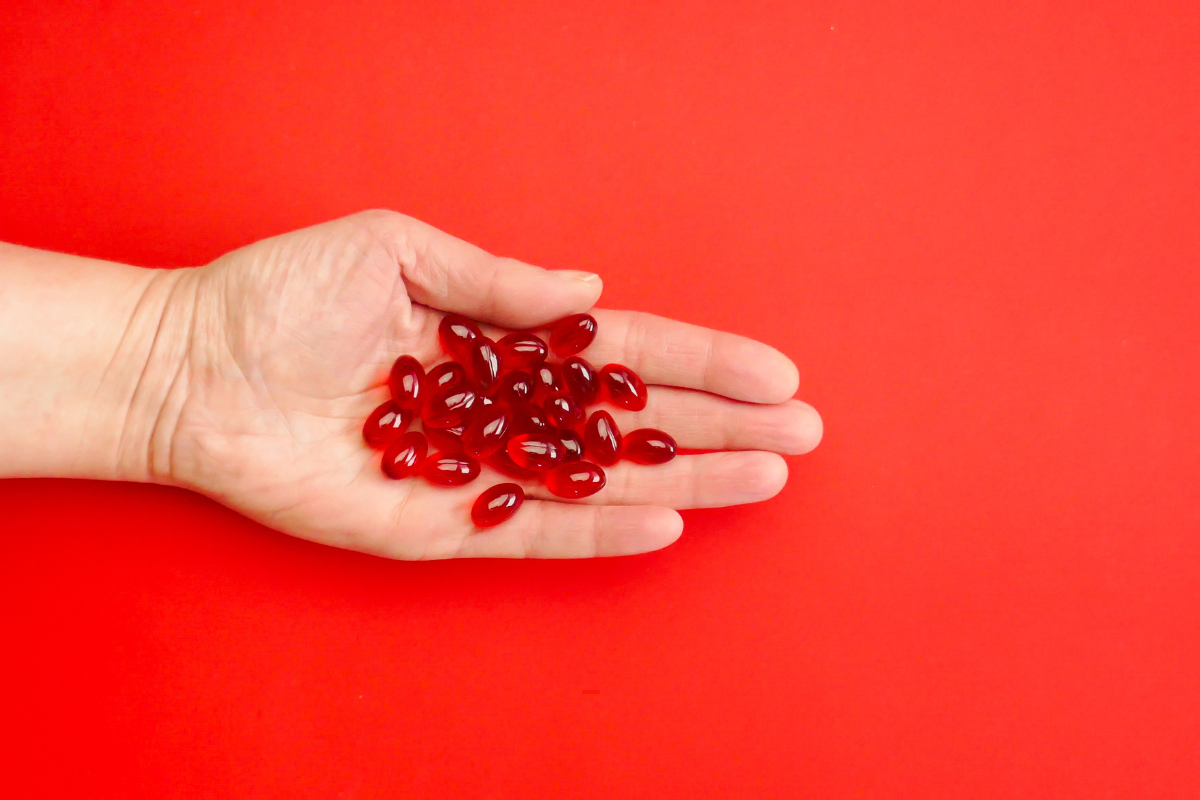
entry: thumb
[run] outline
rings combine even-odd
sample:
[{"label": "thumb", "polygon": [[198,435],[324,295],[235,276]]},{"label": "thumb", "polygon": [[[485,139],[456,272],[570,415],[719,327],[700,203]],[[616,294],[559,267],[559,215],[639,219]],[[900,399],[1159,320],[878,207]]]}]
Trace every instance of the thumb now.
[{"label": "thumb", "polygon": [[505,328],[533,328],[567,315],[588,310],[597,302],[602,290],[602,281],[597,274],[570,270],[547,270],[509,258],[493,256],[482,249],[417,220],[394,212],[372,211],[362,215],[396,259],[414,301],[445,311],[458,313]]}]

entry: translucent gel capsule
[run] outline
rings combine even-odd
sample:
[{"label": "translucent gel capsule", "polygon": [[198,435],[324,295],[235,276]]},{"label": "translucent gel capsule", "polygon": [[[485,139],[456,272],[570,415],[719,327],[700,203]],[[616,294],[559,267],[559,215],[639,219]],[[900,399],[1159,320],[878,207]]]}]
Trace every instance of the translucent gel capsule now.
[{"label": "translucent gel capsule", "polygon": [[513,435],[517,435],[525,433],[534,433],[545,432],[550,429],[550,425],[544,413],[539,409],[530,405],[513,406],[513,422],[509,432]]},{"label": "translucent gel capsule", "polygon": [[464,452],[462,437],[466,426],[458,426],[448,429],[426,428],[424,433],[430,445],[438,451],[456,454],[460,454]]},{"label": "translucent gel capsule", "polygon": [[467,427],[462,437],[463,449],[466,454],[479,459],[492,455],[503,447],[512,422],[512,412],[507,406],[493,405],[479,411]]},{"label": "translucent gel capsule", "polygon": [[524,468],[516,464],[508,454],[506,449],[501,449],[486,460],[488,465],[502,474],[518,480],[533,480],[540,477],[540,473]]},{"label": "translucent gel capsule", "polygon": [[513,461],[520,467],[538,472],[548,471],[562,461],[565,455],[565,450],[558,435],[553,433],[529,433],[515,436],[507,442],[507,452]]},{"label": "translucent gel capsule", "polygon": [[424,400],[425,372],[420,363],[413,357],[406,355],[399,357],[394,363],[389,376],[389,386],[393,399],[400,408],[412,410],[419,409]]},{"label": "translucent gel capsule", "polygon": [[563,357],[579,353],[592,343],[595,337],[597,329],[597,321],[589,314],[576,314],[562,319],[552,327],[549,339],[550,349],[556,354]]},{"label": "translucent gel capsule", "polygon": [[601,369],[601,384],[605,394],[612,403],[629,410],[639,411],[645,408],[647,400],[647,391],[646,386],[640,377],[632,370],[620,364],[610,364]]},{"label": "translucent gel capsule", "polygon": [[622,446],[622,456],[637,463],[649,465],[665,463],[675,457],[677,450],[676,442],[671,436],[662,431],[655,429],[646,428],[634,430],[624,436]]},{"label": "translucent gel capsule", "polygon": [[384,452],[381,464],[383,473],[392,479],[403,479],[415,474],[419,471],[422,462],[426,456],[428,447],[425,436],[419,432],[413,431],[405,434],[390,444]]},{"label": "translucent gel capsule", "polygon": [[481,469],[479,461],[468,456],[459,454],[436,453],[426,458],[422,463],[420,468],[422,476],[431,483],[442,486],[454,486],[466,484],[479,476]]},{"label": "translucent gel capsule", "polygon": [[459,386],[468,381],[465,369],[462,365],[456,362],[445,362],[434,367],[427,373],[425,391],[430,395],[447,389]]},{"label": "translucent gel capsule", "polygon": [[571,394],[565,391],[553,392],[546,397],[543,403],[543,408],[550,423],[559,429],[570,429],[582,422],[585,416],[584,410]]},{"label": "translucent gel capsule", "polygon": [[450,428],[467,423],[479,403],[479,397],[473,389],[462,387],[455,387],[432,395],[426,402],[422,410],[422,420],[426,428]]},{"label": "translucent gel capsule", "polygon": [[561,371],[557,364],[543,363],[532,371],[534,394],[534,401],[539,402],[547,395],[557,391],[562,391],[565,387],[562,381]]},{"label": "translucent gel capsule", "polygon": [[469,360],[470,352],[470,346],[475,339],[482,338],[482,332],[473,321],[456,314],[447,314],[439,325],[439,338],[444,349],[455,359],[465,363]]},{"label": "translucent gel capsule", "polygon": [[497,397],[504,402],[514,406],[531,401],[533,394],[533,384],[531,376],[522,370],[515,370],[505,374],[501,379]]},{"label": "translucent gel capsule", "polygon": [[526,333],[511,333],[500,339],[497,345],[505,369],[528,369],[536,366],[545,361],[548,353],[547,344],[538,336]]},{"label": "translucent gel capsule", "polygon": [[472,520],[478,528],[487,528],[497,525],[513,516],[524,501],[524,491],[519,485],[511,483],[503,483],[488,488],[479,496],[473,505],[471,513]]},{"label": "translucent gel capsule", "polygon": [[592,365],[585,360],[577,356],[573,356],[566,359],[561,368],[562,377],[566,388],[581,405],[587,405],[595,402],[598,398],[600,390],[599,374]]},{"label": "translucent gel capsule", "polygon": [[563,430],[558,433],[564,449],[564,462],[577,461],[582,459],[584,455],[584,441],[578,434],[570,430]]},{"label": "translucent gel capsule", "polygon": [[414,416],[412,411],[400,408],[393,400],[388,400],[372,411],[364,424],[363,431],[363,439],[370,447],[382,449],[397,439],[406,431]]},{"label": "translucent gel capsule", "polygon": [[620,458],[622,443],[622,438],[619,430],[611,415],[607,411],[597,410],[589,418],[584,431],[585,451],[590,459],[604,466],[610,466],[616,463]]},{"label": "translucent gel capsule", "polygon": [[500,374],[501,366],[500,358],[495,349],[495,343],[489,338],[481,336],[472,342],[467,367],[468,376],[473,380],[482,393],[488,393],[496,383]]},{"label": "translucent gel capsule", "polygon": [[546,475],[546,485],[551,493],[561,498],[578,499],[592,495],[604,488],[607,479],[602,468],[587,461],[577,461],[559,465]]}]

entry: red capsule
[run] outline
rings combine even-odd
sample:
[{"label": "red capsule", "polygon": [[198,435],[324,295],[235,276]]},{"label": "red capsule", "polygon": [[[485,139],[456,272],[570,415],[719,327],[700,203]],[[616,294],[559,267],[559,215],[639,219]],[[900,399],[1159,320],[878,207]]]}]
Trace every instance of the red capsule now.
[{"label": "red capsule", "polygon": [[584,453],[584,441],[578,434],[570,430],[563,430],[559,432],[560,440],[565,451],[563,461],[568,462],[582,460]]},{"label": "red capsule", "polygon": [[389,375],[389,387],[393,398],[399,407],[412,410],[419,409],[424,399],[425,372],[420,363],[414,358],[404,354],[395,361]]},{"label": "red capsule", "polygon": [[595,494],[606,486],[606,477],[602,468],[587,461],[564,463],[553,469],[546,477],[546,485],[550,492],[556,496],[571,499],[578,499]]},{"label": "red capsule", "polygon": [[530,402],[533,394],[533,383],[529,374],[521,370],[514,370],[504,375],[500,382],[500,387],[497,393],[499,399],[511,405],[517,405]]},{"label": "red capsule", "polygon": [[532,433],[545,432],[550,429],[550,425],[544,413],[539,409],[530,405],[513,406],[513,421],[510,431],[514,436],[524,433]]},{"label": "red capsule", "polygon": [[449,429],[426,428],[424,432],[430,444],[438,451],[449,453],[459,454],[464,452],[462,437],[466,426],[457,426]]},{"label": "red capsule", "polygon": [[642,380],[634,371],[620,364],[609,364],[601,370],[601,383],[608,399],[614,404],[632,411],[639,411],[645,408],[647,401],[647,391],[646,386]]},{"label": "red capsule", "polygon": [[383,473],[393,479],[401,479],[406,478],[418,472],[427,452],[427,444],[425,436],[419,432],[413,431],[405,434],[390,444],[384,452],[381,464]]},{"label": "red capsule", "polygon": [[577,356],[572,356],[565,360],[561,369],[563,380],[566,387],[580,404],[587,405],[595,402],[598,398],[600,390],[599,376],[594,367],[585,360]]},{"label": "red capsule", "polygon": [[393,400],[388,400],[371,412],[363,427],[363,437],[367,444],[374,448],[383,448],[400,437],[405,432],[412,420],[414,415],[412,411],[400,408]]},{"label": "red capsule", "polygon": [[478,477],[481,470],[480,463],[475,459],[465,455],[441,453],[437,453],[427,457],[421,464],[421,475],[431,483],[443,486],[456,486],[466,484]]},{"label": "red capsule", "polygon": [[635,430],[625,435],[622,444],[622,456],[637,463],[649,465],[665,463],[675,457],[677,450],[677,444],[671,436],[662,431],[655,429],[646,428]]},{"label": "red capsule", "polygon": [[426,376],[426,390],[429,395],[464,384],[467,380],[466,370],[460,363],[450,361],[438,365],[432,368]]},{"label": "red capsule", "polygon": [[585,416],[584,410],[570,393],[563,391],[551,393],[546,397],[543,404],[543,408],[551,424],[558,428],[569,429],[582,422]]},{"label": "red capsule", "polygon": [[527,333],[510,333],[498,341],[497,346],[505,369],[527,369],[535,367],[545,361],[548,351],[546,343],[538,336]]},{"label": "red capsule", "polygon": [[549,341],[549,346],[557,355],[565,357],[579,353],[592,343],[595,337],[597,329],[597,322],[590,314],[575,314],[558,321],[551,330]]},{"label": "red capsule", "polygon": [[477,458],[489,456],[501,449],[509,432],[512,421],[512,414],[507,406],[493,405],[479,411],[467,427],[462,437],[464,453]]},{"label": "red capsule", "polygon": [[495,349],[495,343],[489,338],[481,336],[471,344],[469,360],[467,364],[468,374],[482,393],[489,393],[496,383],[500,373],[501,365],[500,358]]},{"label": "red capsule", "polygon": [[477,339],[482,337],[481,331],[473,321],[456,314],[447,314],[439,325],[439,338],[443,347],[452,357],[461,362],[465,363],[469,361],[470,351],[470,345]]},{"label": "red capsule", "polygon": [[451,428],[468,422],[473,412],[479,405],[479,395],[470,388],[456,387],[432,395],[426,402],[422,410],[422,420],[426,428]]},{"label": "red capsule", "polygon": [[550,470],[564,459],[565,450],[558,435],[551,433],[528,433],[512,437],[507,444],[507,453],[517,465],[526,469],[542,472]]},{"label": "red capsule", "polygon": [[513,516],[524,501],[524,491],[519,485],[511,483],[503,483],[488,488],[479,496],[473,505],[471,513],[472,520],[478,528],[487,528],[497,525]]},{"label": "red capsule", "polygon": [[620,458],[622,443],[622,437],[616,424],[609,412],[602,410],[596,410],[590,417],[585,428],[584,439],[586,452],[591,459],[604,466],[610,466],[616,463]]},{"label": "red capsule", "polygon": [[486,463],[495,470],[509,477],[520,480],[534,480],[540,478],[540,473],[524,468],[516,464],[508,454],[506,449],[501,449],[487,459]]},{"label": "red capsule", "polygon": [[534,401],[539,403],[548,395],[557,391],[561,391],[565,388],[562,380],[561,371],[557,364],[543,363],[533,370],[532,375],[534,391]]}]

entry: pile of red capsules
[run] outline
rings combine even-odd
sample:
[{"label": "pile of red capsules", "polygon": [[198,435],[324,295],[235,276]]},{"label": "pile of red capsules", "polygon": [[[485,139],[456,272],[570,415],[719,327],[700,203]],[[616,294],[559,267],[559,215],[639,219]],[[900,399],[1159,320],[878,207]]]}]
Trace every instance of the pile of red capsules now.
[{"label": "pile of red capsules", "polygon": [[[550,493],[569,500],[590,496],[606,486],[604,469],[623,458],[641,464],[661,464],[675,457],[675,439],[658,429],[639,429],[622,436],[610,413],[598,409],[587,415],[586,408],[602,400],[637,412],[647,405],[647,386],[633,370],[615,363],[598,370],[577,355],[593,342],[598,326],[591,314],[575,314],[552,325],[548,342],[529,332],[515,332],[493,342],[471,320],[449,313],[439,325],[439,340],[451,359],[426,372],[418,360],[408,355],[398,357],[388,377],[392,398],[371,412],[362,431],[368,445],[383,450],[382,471],[393,480],[419,475],[436,486],[461,486],[481,475],[481,461],[513,479],[543,479]],[[473,504],[472,519],[477,527],[491,527],[511,517],[524,501],[524,490],[516,483],[502,483],[486,489]],[[422,431],[408,429],[419,414]],[[560,363],[548,361],[550,354],[565,359]]]}]

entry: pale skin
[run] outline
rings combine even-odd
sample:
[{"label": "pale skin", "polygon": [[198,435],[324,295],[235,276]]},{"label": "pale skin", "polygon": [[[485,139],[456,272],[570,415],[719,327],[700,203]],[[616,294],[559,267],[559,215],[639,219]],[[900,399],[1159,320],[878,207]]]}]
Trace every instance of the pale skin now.
[{"label": "pale skin", "polygon": [[[309,540],[393,558],[614,556],[652,551],[673,543],[684,529],[678,510],[766,501],[784,487],[788,469],[780,454],[808,453],[820,442],[823,424],[815,410],[796,399],[797,367],[779,351],[750,339],[641,313],[594,308],[603,289],[598,275],[545,269],[493,255],[411,218],[388,211],[371,211],[257,242],[197,268],[156,271],[0,243],[0,477],[66,477],[155,482],[199,491],[272,528]],[[486,486],[513,480],[486,467],[478,480],[459,488],[434,487],[419,479],[391,481],[379,471],[379,455],[361,441],[362,420],[387,397],[386,374],[395,358],[407,352],[428,366],[443,359],[436,332],[444,311],[480,319],[489,335],[547,324],[567,314],[590,310],[599,322],[597,339],[582,355],[597,366],[618,361],[636,370],[650,386],[649,403],[641,413],[610,409],[622,431],[649,426],[669,431],[683,448],[718,452],[681,456],[662,466],[622,463],[607,470],[608,486],[585,501],[559,502],[535,483],[524,483],[529,498],[513,518],[494,528],[480,531],[470,523],[470,505]]]}]

